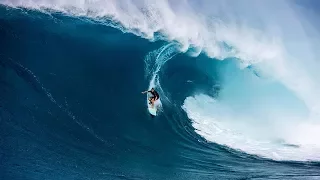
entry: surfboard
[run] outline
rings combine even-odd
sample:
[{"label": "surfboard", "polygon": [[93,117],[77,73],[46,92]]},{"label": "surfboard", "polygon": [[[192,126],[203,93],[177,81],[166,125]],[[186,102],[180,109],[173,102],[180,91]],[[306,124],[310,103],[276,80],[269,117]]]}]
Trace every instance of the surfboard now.
[{"label": "surfboard", "polygon": [[156,108],[153,108],[149,107],[148,110],[151,115],[156,116],[157,115],[157,111]]},{"label": "surfboard", "polygon": [[148,101],[149,97],[153,96],[149,93],[147,93],[147,100],[148,110],[149,112],[152,116],[156,116],[157,114],[157,109],[155,104],[154,107],[151,107],[150,103],[149,105],[149,99]]}]

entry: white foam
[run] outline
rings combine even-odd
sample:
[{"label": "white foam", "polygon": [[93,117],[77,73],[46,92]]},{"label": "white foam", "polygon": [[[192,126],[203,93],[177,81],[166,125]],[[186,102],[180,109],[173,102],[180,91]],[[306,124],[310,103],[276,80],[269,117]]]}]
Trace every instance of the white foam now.
[{"label": "white foam", "polygon": [[[188,117],[192,120],[192,124],[197,133],[209,141],[230,147],[247,153],[261,156],[266,158],[270,158],[276,160],[295,160],[299,161],[320,160],[320,156],[319,154],[320,148],[319,144],[314,144],[319,136],[319,123],[317,127],[301,123],[294,126],[288,127],[288,123],[275,123],[272,125],[285,125],[279,129],[283,129],[282,134],[279,134],[278,129],[274,128],[270,125],[261,123],[254,123],[254,121],[250,121],[250,115],[245,116],[241,113],[237,113],[210,97],[202,94],[201,94],[186,98],[183,108],[187,113]],[[269,134],[267,135],[276,135],[272,137],[263,137],[264,132]],[[256,136],[252,136],[253,133]]]}]

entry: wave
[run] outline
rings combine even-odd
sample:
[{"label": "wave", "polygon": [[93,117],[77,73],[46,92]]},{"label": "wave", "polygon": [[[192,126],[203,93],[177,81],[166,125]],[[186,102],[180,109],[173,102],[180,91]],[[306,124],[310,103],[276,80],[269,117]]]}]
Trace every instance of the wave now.
[{"label": "wave", "polygon": [[[211,97],[204,94],[197,94],[186,98],[182,107],[192,121],[197,133],[209,141],[225,145],[248,153],[278,160],[319,160],[317,153],[320,148],[320,144],[316,138],[319,134],[320,93],[317,91],[320,87],[319,74],[317,70],[319,63],[316,58],[319,55],[317,51],[319,37],[311,23],[318,18],[316,14],[306,14],[306,9],[295,2],[285,1],[277,2],[276,10],[272,1],[245,1],[251,5],[249,7],[244,1],[228,2],[220,0],[214,1],[138,1],[105,1],[101,0],[93,1],[29,0],[1,0],[0,3],[15,8],[27,8],[36,9],[46,13],[59,12],[83,18],[91,18],[97,23],[117,28],[124,32],[132,33],[152,41],[165,40],[170,43],[179,44],[178,46],[170,44],[150,53],[145,59],[146,75],[150,82],[149,87],[157,86],[161,89],[162,97],[166,97],[159,82],[159,71],[164,64],[178,53],[191,52],[191,56],[196,57],[202,53],[215,60],[223,60],[226,64],[220,63],[218,72],[221,83],[218,97]],[[256,76],[248,67],[262,74],[264,78]],[[295,146],[286,146],[291,143]]]}]

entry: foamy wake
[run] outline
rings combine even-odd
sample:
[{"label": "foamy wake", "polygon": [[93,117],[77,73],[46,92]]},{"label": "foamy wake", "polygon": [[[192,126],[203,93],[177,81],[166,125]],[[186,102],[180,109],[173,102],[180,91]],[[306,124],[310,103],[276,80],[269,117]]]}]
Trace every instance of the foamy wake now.
[{"label": "foamy wake", "polygon": [[[169,98],[165,95],[160,82],[159,77],[159,73],[164,64],[171,59],[176,55],[179,53],[177,44],[175,43],[171,43],[166,45],[165,45],[156,50],[149,52],[146,56],[144,60],[145,64],[145,76],[149,82],[150,80],[148,89],[154,88],[160,93],[161,97],[162,98],[155,102],[157,106],[162,107],[162,104],[161,99],[164,99],[170,102]],[[148,104],[148,99],[147,102]]]}]

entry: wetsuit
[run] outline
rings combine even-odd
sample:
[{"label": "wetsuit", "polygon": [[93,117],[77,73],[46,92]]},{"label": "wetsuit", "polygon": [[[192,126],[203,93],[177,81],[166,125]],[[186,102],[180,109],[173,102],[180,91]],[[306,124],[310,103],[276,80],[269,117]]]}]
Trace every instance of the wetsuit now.
[{"label": "wetsuit", "polygon": [[154,100],[155,100],[159,99],[159,95],[154,89],[153,93],[152,91],[147,91],[150,92],[153,96]]}]

